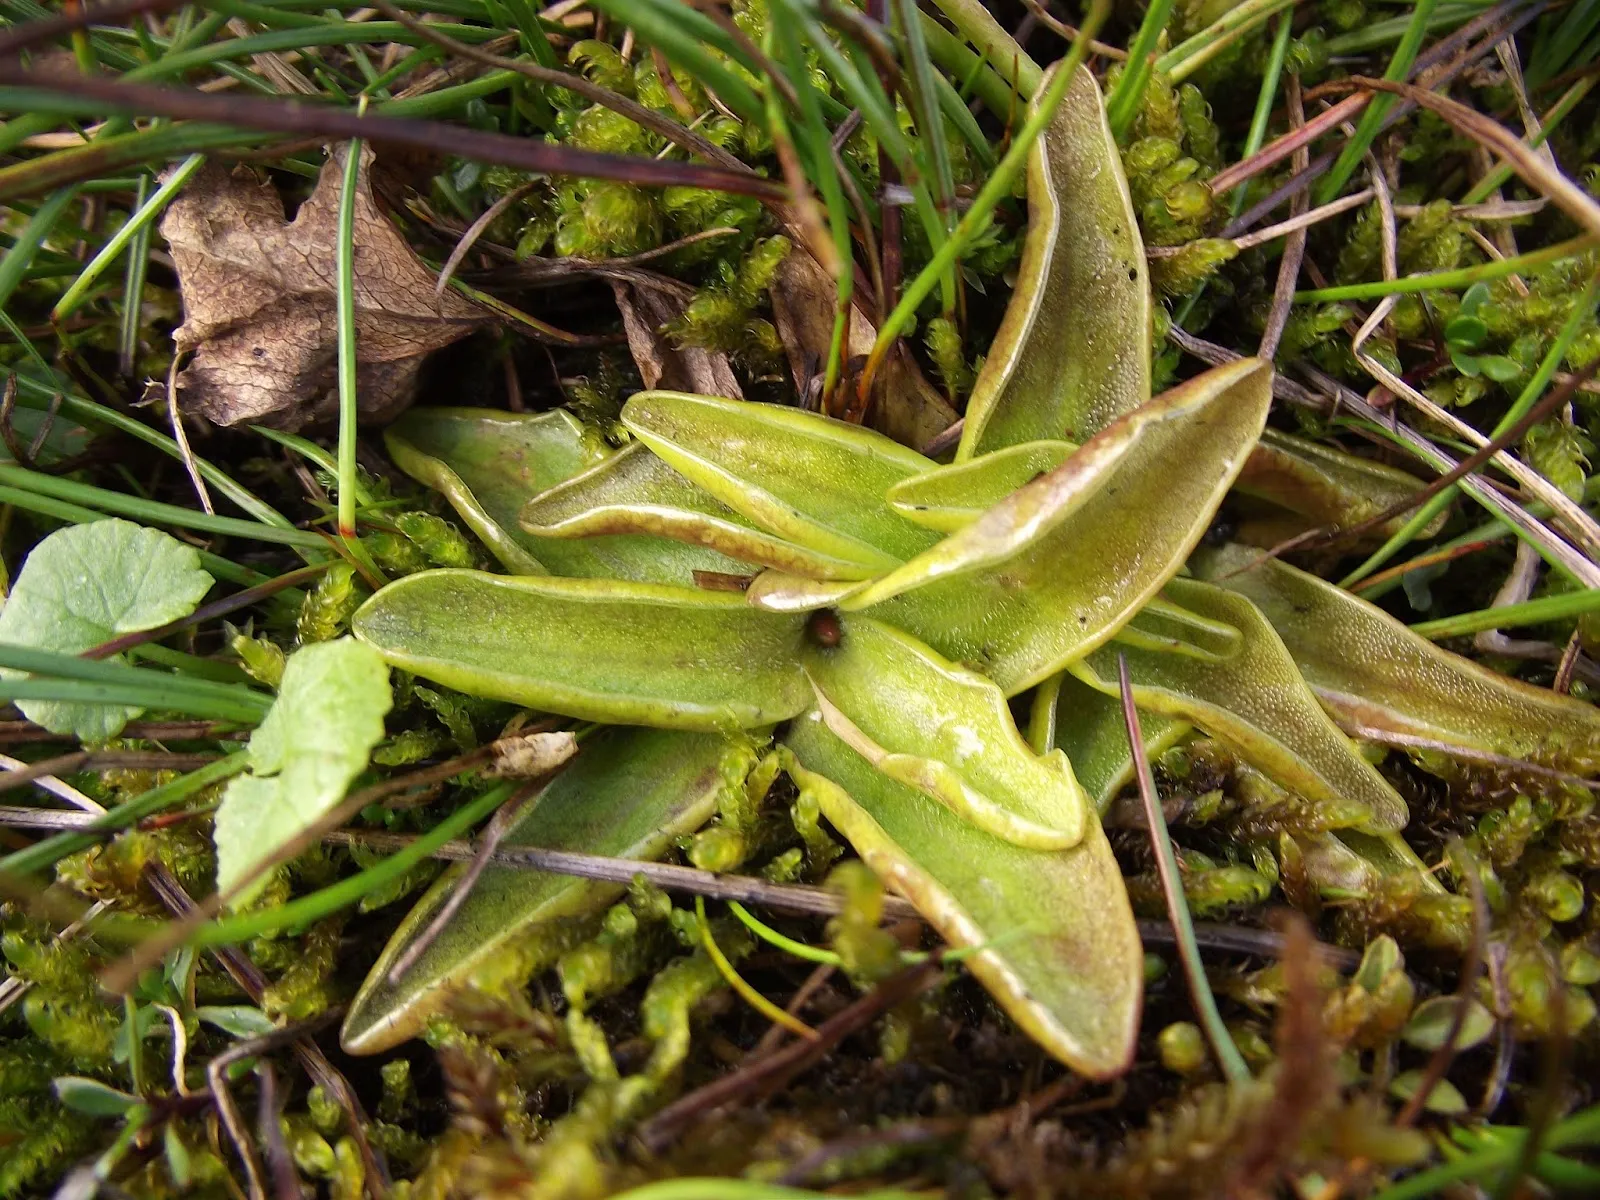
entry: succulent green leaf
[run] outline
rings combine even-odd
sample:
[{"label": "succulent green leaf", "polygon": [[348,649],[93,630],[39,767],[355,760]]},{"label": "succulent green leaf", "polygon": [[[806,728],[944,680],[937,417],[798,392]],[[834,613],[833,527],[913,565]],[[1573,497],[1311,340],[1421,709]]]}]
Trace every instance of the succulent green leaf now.
[{"label": "succulent green leaf", "polygon": [[775,612],[807,612],[835,605],[862,586],[862,582],[846,580],[820,580],[804,577],[769,568],[760,574],[747,586],[745,593],[747,602],[756,607]]},{"label": "succulent green leaf", "polygon": [[1216,368],[1148,402],[1095,436],[1057,468],[1012,493],[974,522],[896,570],[839,601],[842,608],[865,613],[912,633],[947,657],[980,670],[1012,695],[1046,678],[1107,640],[1178,571],[1202,534],[1262,427],[1270,398],[1271,368],[1250,358]]},{"label": "succulent green leaf", "polygon": [[1124,1071],[1134,1052],[1142,994],[1142,948],[1119,869],[1098,820],[1089,819],[1082,842],[1068,851],[1029,850],[983,832],[919,792],[881,774],[828,730],[815,712],[792,724],[783,739],[799,763],[790,766],[797,784],[815,797],[823,813],[891,889],[906,897],[952,946],[979,948],[963,961],[1018,1025],[1048,1052],[1085,1076],[1108,1077]]},{"label": "succulent green leaf", "polygon": [[93,1117],[109,1118],[126,1116],[141,1104],[138,1097],[111,1087],[99,1081],[84,1076],[58,1076],[51,1082],[58,1100],[65,1109]]},{"label": "succulent green leaf", "polygon": [[1507,756],[1587,776],[1600,770],[1600,712],[1589,704],[1511,679],[1445,650],[1414,633],[1380,609],[1341,588],[1275,560],[1255,565],[1258,556],[1244,547],[1229,546],[1195,556],[1197,572],[1252,600],[1272,625],[1320,701],[1346,731],[1357,737],[1367,734],[1416,739],[1420,747]]},{"label": "succulent green leaf", "polygon": [[1151,321],[1148,274],[1142,240],[1116,143],[1105,118],[1101,94],[1089,70],[1080,68],[1054,116],[1031,151],[1028,170],[1029,223],[1014,293],[969,398],[958,462],[1020,442],[1062,438],[1084,441],[1150,398]]},{"label": "succulent green leaf", "polygon": [[578,539],[540,538],[521,529],[518,519],[524,505],[539,494],[605,461],[611,453],[601,437],[563,410],[528,415],[473,408],[424,409],[410,410],[385,431],[386,446],[397,465],[418,481],[440,492],[507,570],[520,575],[595,576],[690,586],[695,570],[726,572],[742,570],[737,562],[713,551],[650,535],[632,534]]},{"label": "succulent green leaf", "polygon": [[1085,836],[1088,801],[1060,750],[1036,756],[1017,731],[1004,696],[990,680],[949,662],[911,637],[869,618],[846,616],[837,646],[809,644],[803,659],[816,693],[818,709],[830,730],[884,774],[931,797],[971,823],[1000,839],[1033,849],[1069,849]]},{"label": "succulent green leaf", "polygon": [[898,514],[927,528],[948,533],[963,529],[1015,490],[1061,465],[1077,448],[1073,443],[1060,441],[1035,441],[1009,446],[977,458],[937,468],[894,484],[885,495],[889,504]]},{"label": "succulent green leaf", "polygon": [[[1244,635],[1233,654],[1205,657],[1122,644],[1101,648],[1069,668],[1079,679],[1107,695],[1119,695],[1117,656],[1125,653],[1138,706],[1196,724],[1283,786],[1319,806],[1330,823],[1356,825],[1379,832],[1401,829],[1408,819],[1405,803],[1324,713],[1270,624],[1247,598],[1210,584],[1182,578],[1170,581],[1164,596],[1204,619],[1232,624]],[[1134,622],[1161,637],[1166,631],[1159,616],[1144,612]],[[1192,636],[1193,625],[1180,629],[1180,636]]]},{"label": "succulent green leaf", "polygon": [[[1392,467],[1337,450],[1325,444],[1267,428],[1234,485],[1239,493],[1269,503],[1271,516],[1247,518],[1241,526],[1252,535],[1240,538],[1254,544],[1273,545],[1298,531],[1313,527],[1351,527],[1414,495],[1423,485],[1416,477]],[[1376,527],[1378,536],[1391,535],[1407,521],[1409,512]],[[1448,517],[1442,513],[1421,536],[1435,534]]]},{"label": "succulent green leaf", "polygon": [[[1078,780],[1102,817],[1118,794],[1134,781],[1136,769],[1119,698],[1104,695],[1064,671],[1040,684],[1033,697],[1027,741],[1040,753],[1053,747],[1065,753]],[[1188,736],[1194,727],[1185,720],[1154,711],[1140,712],[1140,724],[1146,758],[1152,760]]]},{"label": "succulent green leaf", "polygon": [[[250,740],[251,773],[231,780],[215,817],[219,891],[226,892],[241,884],[257,865],[341,801],[352,780],[366,768],[371,751],[384,736],[384,717],[392,705],[388,668],[372,649],[348,638],[304,646],[288,658],[277,698]],[[268,882],[264,875],[231,899],[235,907],[248,903]]]},{"label": "succulent green leaf", "polygon": [[766,532],[673,469],[637,441],[591,469],[535,497],[521,510],[521,529],[537,538],[589,538],[597,535],[632,534],[656,535],[712,549],[742,562],[777,568],[813,579],[860,579],[865,569],[858,564],[816,551]]},{"label": "succulent green leaf", "polygon": [[380,590],[354,615],[352,631],[394,665],[463,692],[596,721],[718,731],[761,726],[793,716],[811,705],[811,691],[798,660],[805,618],[757,610],[738,595],[644,583],[549,577],[509,577],[464,570],[437,570],[410,575]]},{"label": "succulent green leaf", "polygon": [[[409,947],[459,885],[464,866],[448,870],[421,899],[393,935],[348,1010],[341,1033],[343,1048],[354,1054],[378,1053],[423,1032],[429,1020],[447,1008],[452,993],[473,986],[520,985],[527,975],[550,964],[586,927],[585,920],[614,902],[625,886],[532,870],[489,867],[440,935],[396,982],[387,982],[393,962]],[[756,758],[745,740],[700,733],[614,728],[593,733],[577,758],[539,792],[501,843],[506,849],[521,845],[643,860],[659,858],[678,837],[693,833],[715,812],[724,787],[737,786]]]},{"label": "succulent green leaf", "polygon": [[743,515],[776,535],[873,571],[887,570],[928,547],[936,536],[899,516],[883,499],[890,485],[931,468],[934,462],[871,430],[793,408],[670,392],[644,392],[631,397],[622,411],[622,422],[667,463]]},{"label": "succulent green leaf", "polygon": [[1450,995],[1433,997],[1417,1005],[1401,1034],[1403,1040],[1415,1048],[1430,1052],[1438,1050],[1447,1041],[1458,1012],[1465,1005],[1465,1010],[1453,1045],[1457,1051],[1465,1051],[1488,1040],[1495,1028],[1495,1019],[1488,1009],[1475,999]]},{"label": "succulent green leaf", "polygon": [[[198,551],[163,532],[115,518],[66,527],[49,534],[31,550],[0,612],[0,643],[77,655],[120,635],[155,628],[189,615],[215,582],[201,567]],[[58,734],[71,734],[88,743],[113,738],[142,709],[133,706],[42,700],[18,700],[17,705],[29,719]],[[15,677],[21,672],[5,671],[4,676]]]}]

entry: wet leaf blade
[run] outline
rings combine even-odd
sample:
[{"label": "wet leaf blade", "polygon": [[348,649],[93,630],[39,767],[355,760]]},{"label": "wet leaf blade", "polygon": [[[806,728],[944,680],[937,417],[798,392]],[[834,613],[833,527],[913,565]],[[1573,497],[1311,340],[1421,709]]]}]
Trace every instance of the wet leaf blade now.
[{"label": "wet leaf blade", "polygon": [[1138,706],[1191,722],[1225,743],[1275,781],[1313,803],[1331,828],[1355,825],[1381,832],[1402,829],[1408,816],[1404,802],[1322,710],[1283,645],[1259,611],[1243,597],[1198,580],[1173,579],[1163,597],[1207,620],[1230,623],[1244,635],[1231,655],[1200,656],[1126,644],[1100,649],[1069,669],[1083,682],[1106,694],[1118,694],[1116,654],[1126,654]]},{"label": "wet leaf blade", "polygon": [[1150,300],[1145,254],[1116,143],[1105,118],[1102,98],[1089,70],[1080,69],[1042,137],[1033,145],[1028,168],[1029,226],[1013,296],[969,400],[958,462],[1020,442],[1064,438],[1082,442],[1150,397]]},{"label": "wet leaf blade", "polygon": [[1339,587],[1276,561],[1252,567],[1259,555],[1236,545],[1195,556],[1198,573],[1252,600],[1275,629],[1324,707],[1346,731],[1401,734],[1439,744],[1489,752],[1587,776],[1600,768],[1600,714],[1592,705],[1511,679],[1447,651],[1411,631],[1377,607]]},{"label": "wet leaf blade", "polygon": [[898,514],[927,528],[950,533],[966,527],[1010,493],[1061,465],[1077,448],[1072,443],[1057,441],[1024,442],[963,462],[936,468],[893,485],[885,495],[889,504]]},{"label": "wet leaf blade", "polygon": [[[397,982],[387,983],[390,966],[428,924],[449,895],[464,867],[448,871],[423,897],[392,936],[351,1005],[341,1031],[341,1043],[350,1054],[378,1053],[423,1032],[429,1020],[445,1009],[454,990],[473,985],[480,973],[493,978],[532,973],[566,947],[568,935],[615,900],[624,886],[543,872],[489,867],[443,932]],[[544,787],[502,843],[646,860],[660,858],[678,837],[693,832],[710,817],[738,762],[749,768],[749,750],[743,741],[710,734],[615,728],[595,733],[567,769]]]},{"label": "wet leaf blade", "polygon": [[1067,852],[1029,850],[987,835],[916,791],[888,779],[828,731],[819,718],[809,716],[794,723],[783,738],[800,763],[796,782],[816,796],[824,814],[889,886],[909,899],[954,947],[984,947],[963,961],[1015,1021],[1050,1054],[1092,1078],[1116,1075],[1126,1067],[1134,1051],[1142,991],[1142,950],[1121,876],[1098,821],[1090,821],[1082,842]]},{"label": "wet leaf blade", "polygon": [[1017,732],[1003,694],[990,680],[950,663],[911,637],[869,618],[845,616],[838,646],[808,645],[804,659],[826,725],[885,775],[916,789],[997,838],[1034,849],[1068,849],[1085,835],[1088,802],[1063,754],[1035,755]]},{"label": "wet leaf blade", "polygon": [[1017,490],[974,522],[904,566],[840,601],[845,610],[861,611],[914,634],[947,657],[973,667],[995,680],[1009,696],[1041,681],[1110,638],[1177,571],[1198,541],[1262,427],[1270,400],[1271,368],[1257,360],[1242,360],[1204,374],[1156,398],[1095,436],[1058,468]]},{"label": "wet leaf blade", "polygon": [[547,577],[506,577],[459,569],[421,572],[390,584],[370,599],[353,619],[353,632],[395,665],[458,690],[595,721],[707,730],[749,728],[792,717],[809,705],[810,693],[798,660],[804,617],[763,612],[746,604],[741,596],[641,583]]},{"label": "wet leaf blade", "polygon": [[[1119,701],[1088,686],[1066,672],[1041,685],[1036,694],[1028,741],[1038,750],[1054,747],[1065,754],[1079,782],[1102,817],[1116,796],[1134,780],[1135,766]],[[1153,761],[1192,732],[1191,723],[1156,711],[1140,713],[1146,756]]]},{"label": "wet leaf blade", "polygon": [[860,578],[863,567],[766,532],[667,465],[643,444],[635,442],[581,474],[535,497],[520,512],[521,529],[538,539],[579,538],[618,534],[648,535],[706,547],[740,562],[779,569],[812,579]]},{"label": "wet leaf blade", "polygon": [[524,531],[518,523],[523,506],[540,494],[607,461],[610,451],[602,439],[563,410],[534,414],[514,414],[495,410],[465,409],[412,409],[385,431],[386,446],[395,462],[415,479],[441,492],[506,569],[516,574],[586,576],[691,585],[694,571],[739,571],[738,563],[715,551],[651,535],[625,534],[577,538],[543,538]]},{"label": "wet leaf blade", "polygon": [[776,535],[876,571],[887,569],[930,546],[935,536],[897,515],[882,499],[890,485],[933,466],[932,461],[871,430],[791,408],[668,392],[645,392],[631,397],[621,415],[628,428],[672,467],[734,509]]}]

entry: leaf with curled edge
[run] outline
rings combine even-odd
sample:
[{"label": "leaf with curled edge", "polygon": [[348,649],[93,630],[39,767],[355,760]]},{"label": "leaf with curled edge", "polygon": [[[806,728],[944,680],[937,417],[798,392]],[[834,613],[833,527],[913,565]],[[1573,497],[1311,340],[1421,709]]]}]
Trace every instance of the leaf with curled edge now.
[{"label": "leaf with curled edge", "polygon": [[977,949],[962,960],[1015,1022],[1049,1053],[1078,1072],[1099,1079],[1124,1071],[1133,1056],[1141,1008],[1143,951],[1121,874],[1098,819],[1088,820],[1083,839],[1071,850],[1026,850],[980,830],[916,790],[887,778],[830,731],[815,712],[788,726],[782,740],[796,761],[788,765],[794,779],[890,889],[906,897],[952,946]]},{"label": "leaf with curled edge", "polygon": [[1262,428],[1270,398],[1271,367],[1251,358],[1213,369],[1157,397],[1103,430],[1057,468],[1011,493],[972,523],[894,571],[837,600],[842,610],[863,612],[913,634],[939,652],[990,677],[1010,696],[1041,681],[1110,638],[1183,566]]},{"label": "leaf with curled edge", "polygon": [[706,547],[743,563],[778,568],[811,579],[858,579],[864,567],[768,533],[679,473],[637,441],[584,472],[537,496],[521,509],[520,522],[523,531],[539,539],[591,538],[600,535],[650,535]]},{"label": "leaf with curled edge", "polygon": [[1081,66],[1057,111],[1028,156],[1029,223],[1014,292],[968,402],[958,462],[1020,442],[1062,438],[1082,442],[1146,402],[1150,395],[1151,321],[1149,280],[1142,241],[1118,148],[1105,117],[1102,98],[1091,73]]},{"label": "leaf with curled edge", "polygon": [[622,410],[622,423],[663,460],[721,501],[775,535],[858,565],[863,574],[890,569],[933,544],[937,536],[896,514],[883,499],[890,485],[933,467],[932,461],[885,436],[848,423],[786,407],[667,392],[643,392],[631,397]]},{"label": "leaf with curled edge", "polygon": [[1194,564],[1199,575],[1252,600],[1274,628],[1322,705],[1351,736],[1410,737],[1429,749],[1487,752],[1585,776],[1600,772],[1600,711],[1590,704],[1512,679],[1445,650],[1413,632],[1385,612],[1343,589],[1277,561],[1260,562],[1255,550],[1230,545],[1196,555]]},{"label": "leaf with curled edge", "polygon": [[[624,892],[625,885],[530,870],[488,867],[445,928],[406,972],[390,984],[389,970],[459,887],[465,863],[443,874],[397,928],[351,1004],[341,1030],[341,1044],[350,1054],[377,1054],[424,1032],[430,1019],[447,1011],[452,997],[462,990],[520,980],[548,965],[569,943],[563,933],[598,915]],[[502,847],[522,845],[642,860],[661,858],[677,838],[694,832],[713,814],[724,788],[747,773],[756,758],[747,740],[704,733],[614,728],[594,732],[575,761],[540,790],[505,836]]]},{"label": "leaf with curled edge", "polygon": [[990,680],[949,662],[913,638],[869,618],[846,615],[835,645],[809,641],[802,659],[817,696],[818,709],[830,730],[886,775],[929,796],[974,825],[1003,840],[1033,849],[1068,849],[1085,836],[1088,801],[1060,750],[1036,756],[1017,732],[1003,694]]},{"label": "leaf with curled edge", "polygon": [[475,571],[450,569],[421,572],[392,582],[369,599],[352,619],[352,631],[393,665],[463,692],[595,721],[714,731],[758,727],[791,717],[811,706],[811,690],[798,660],[805,618],[756,610],[737,595],[653,584],[610,580],[499,576]]},{"label": "leaf with curled edge", "polygon": [[963,462],[935,468],[891,486],[885,496],[890,506],[903,517],[929,529],[948,533],[963,529],[1016,489],[1059,466],[1078,448],[1073,443],[1060,441],[1024,442]]},{"label": "leaf with curled edge", "polygon": [[[1350,528],[1413,496],[1423,485],[1422,481],[1403,471],[1314,441],[1267,428],[1234,485],[1237,493],[1265,503],[1259,512],[1242,511],[1238,521],[1238,540],[1269,547],[1307,529],[1321,527]],[[1372,536],[1384,539],[1402,527],[1412,514],[1406,512],[1373,529]],[[1442,512],[1420,536],[1435,534],[1448,517]]]},{"label": "leaf with curled edge", "polygon": [[[1409,818],[1405,803],[1324,712],[1270,624],[1247,598],[1209,583],[1179,578],[1168,583],[1163,596],[1205,620],[1228,623],[1243,633],[1230,652],[1202,655],[1129,644],[1106,645],[1068,668],[1079,680],[1108,695],[1119,695],[1117,655],[1126,655],[1137,705],[1196,724],[1283,786],[1312,802],[1330,826],[1356,826],[1379,833],[1402,829]],[[1148,610],[1135,619],[1132,628],[1158,639],[1170,633],[1161,617]],[[1195,624],[1185,624],[1173,632],[1186,643],[1196,641]]]},{"label": "leaf with curled edge", "polygon": [[385,430],[386,447],[396,464],[418,481],[440,492],[507,570],[520,575],[591,576],[690,586],[696,570],[729,573],[746,569],[740,563],[712,550],[648,534],[619,534],[578,540],[537,537],[518,526],[519,513],[532,498],[609,460],[613,453],[600,436],[563,410],[529,415],[475,408],[415,408]]},{"label": "leaf with curled edge", "polygon": [[[1102,817],[1120,792],[1134,781],[1136,768],[1129,741],[1120,698],[1105,695],[1064,672],[1044,681],[1034,693],[1028,731],[1028,741],[1038,754],[1053,748],[1064,753],[1081,785]],[[1183,719],[1147,710],[1139,714],[1145,756],[1152,761],[1192,733],[1193,725]]]}]

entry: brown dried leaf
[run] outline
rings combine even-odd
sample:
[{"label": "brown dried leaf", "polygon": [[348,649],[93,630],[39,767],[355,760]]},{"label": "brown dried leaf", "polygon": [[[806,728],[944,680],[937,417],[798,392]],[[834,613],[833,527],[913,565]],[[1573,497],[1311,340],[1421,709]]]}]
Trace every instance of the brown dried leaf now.
[{"label": "brown dried leaf", "polygon": [[[775,320],[797,390],[804,397],[814,378],[819,384],[833,332],[835,283],[811,255],[797,249],[784,259],[770,288]],[[955,421],[958,414],[929,382],[903,348],[886,360],[876,383],[877,397],[867,423],[881,432],[917,450],[926,445]],[[853,310],[845,359],[861,361],[871,352],[877,330],[859,308]]]},{"label": "brown dried leaf", "polygon": [[[335,413],[337,364],[336,275],[337,218],[347,146],[334,150],[311,195],[288,223],[278,191],[247,169],[207,165],[171,206],[160,225],[177,266],[186,319],[174,335],[179,351],[196,353],[177,381],[182,409],[224,426],[249,421],[294,430]],[[436,296],[433,277],[374,202],[369,185],[370,151],[365,149],[355,198],[354,263],[359,409],[364,418],[381,422],[411,403],[422,361],[430,353],[465,336],[491,319],[485,311],[452,291]]]},{"label": "brown dried leaf", "polygon": [[742,399],[742,391],[725,354],[694,347],[676,348],[662,332],[663,326],[683,316],[684,302],[667,289],[640,281],[613,279],[610,284],[624,323],[629,348],[646,389],[659,389]]}]

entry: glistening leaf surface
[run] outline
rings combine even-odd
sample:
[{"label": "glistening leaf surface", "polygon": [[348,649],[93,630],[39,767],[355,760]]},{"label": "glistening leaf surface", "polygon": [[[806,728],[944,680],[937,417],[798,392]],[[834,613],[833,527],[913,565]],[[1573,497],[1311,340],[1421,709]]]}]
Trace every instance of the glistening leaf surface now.
[{"label": "glistening leaf surface", "polygon": [[804,617],[758,611],[740,596],[659,585],[605,580],[498,576],[460,569],[422,572],[387,585],[356,612],[352,630],[390,663],[461,691],[595,721],[717,731],[760,726],[791,717],[809,706],[811,693],[798,659]]},{"label": "glistening leaf surface", "polygon": [[1089,70],[1080,68],[1052,120],[1030,153],[1028,175],[1029,226],[1012,298],[969,399],[958,462],[1020,442],[1064,438],[1081,442],[1145,402],[1150,396],[1150,300],[1145,254],[1116,143],[1107,124],[1100,92]]},{"label": "glistening leaf surface", "polygon": [[385,431],[386,446],[395,462],[412,477],[440,492],[508,570],[523,575],[593,576],[690,585],[695,570],[736,571],[739,565],[719,553],[654,536],[631,534],[574,540],[533,536],[519,526],[520,511],[535,496],[607,460],[611,452],[600,437],[561,409],[539,414],[514,414],[491,409],[412,409]]},{"label": "glistening leaf surface", "polygon": [[1447,651],[1416,634],[1383,611],[1347,591],[1278,561],[1253,565],[1260,556],[1243,547],[1229,546],[1195,556],[1198,573],[1252,600],[1273,627],[1326,710],[1351,734],[1401,734],[1425,740],[1443,749],[1452,746],[1516,758],[1587,776],[1600,770],[1600,714],[1592,705],[1514,680]]},{"label": "glistening leaf surface", "polygon": [[1042,680],[1107,640],[1176,573],[1198,541],[1262,427],[1270,398],[1271,368],[1250,358],[1214,369],[1150,401],[1094,437],[1056,469],[1015,491],[974,522],[900,568],[839,601],[843,608],[864,613],[911,632],[947,657],[980,670],[1010,696]]},{"label": "glistening leaf surface", "polygon": [[667,463],[743,515],[776,535],[876,572],[889,568],[931,546],[936,536],[901,517],[888,506],[883,496],[892,484],[933,467],[932,461],[880,434],[840,421],[786,407],[667,392],[644,392],[631,397],[621,412],[624,424]]},{"label": "glistening leaf surface", "polygon": [[[1330,826],[1356,825],[1379,832],[1401,829],[1409,816],[1404,802],[1322,710],[1283,645],[1259,611],[1244,597],[1207,583],[1177,578],[1168,584],[1163,596],[1207,620],[1230,623],[1243,634],[1233,653],[1208,656],[1119,644],[1102,648],[1069,669],[1082,681],[1108,695],[1119,694],[1117,655],[1126,654],[1137,705],[1191,722],[1226,744],[1281,785],[1311,801]],[[1133,626],[1158,637],[1167,631],[1159,619],[1143,613]],[[1190,636],[1193,626],[1183,626],[1179,635]]]},{"label": "glistening leaf surface", "polygon": [[718,551],[740,562],[778,568],[812,578],[859,578],[864,569],[846,560],[827,555],[767,532],[679,473],[637,441],[583,473],[535,497],[520,512],[521,529],[538,539],[583,538],[614,534],[644,534],[668,538]]},{"label": "glistening leaf surface", "polygon": [[1098,820],[1089,820],[1083,840],[1070,851],[1029,850],[984,833],[915,790],[888,779],[832,734],[815,713],[791,724],[783,739],[800,764],[791,768],[799,787],[815,796],[823,813],[891,889],[905,896],[954,947],[983,947],[964,961],[1017,1024],[1051,1054],[1079,1072],[1096,1078],[1115,1075],[1124,1070],[1134,1052],[1142,991],[1142,949],[1119,869]]},{"label": "glistening leaf surface", "polygon": [[[419,935],[454,890],[464,866],[447,871],[422,898],[393,935],[351,1005],[341,1031],[341,1044],[352,1054],[378,1053],[423,1032],[429,1020],[447,1007],[452,994],[485,976],[497,982],[522,978],[549,964],[568,944],[565,936],[617,898],[624,886],[538,871],[489,867],[438,938],[393,985],[386,980],[393,963]],[[712,815],[723,787],[749,765],[750,752],[743,742],[712,734],[613,728],[593,733],[576,759],[535,797],[501,843],[645,860],[661,857],[677,837],[693,832]]]},{"label": "glistening leaf surface", "polygon": [[[120,635],[155,628],[190,614],[214,583],[212,577],[201,568],[199,553],[166,533],[119,519],[109,519],[61,528],[42,539],[28,555],[0,612],[0,642],[76,655]],[[17,705],[25,716],[55,733],[70,734],[90,743],[113,737],[143,709],[131,706],[44,700],[18,700]],[[8,678],[22,673],[6,671]]]},{"label": "glistening leaf surface", "polygon": [[939,467],[890,487],[885,497],[893,509],[907,519],[927,528],[950,533],[966,527],[1010,493],[1059,466],[1078,448],[1071,443],[1059,441],[1023,442],[967,461]]},{"label": "glistening leaf surface", "polygon": [[1017,732],[1003,694],[990,680],[949,662],[909,636],[865,617],[846,616],[837,646],[809,645],[803,660],[817,693],[819,710],[830,730],[890,778],[916,789],[997,838],[1035,849],[1067,849],[1081,841],[1087,823],[1087,800],[1059,750],[1036,756]]}]

